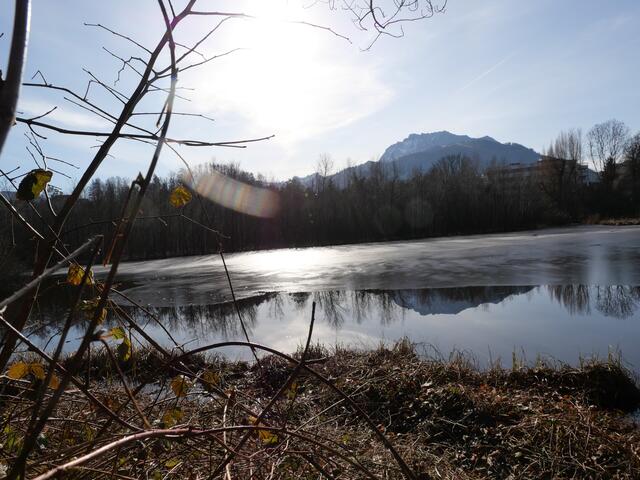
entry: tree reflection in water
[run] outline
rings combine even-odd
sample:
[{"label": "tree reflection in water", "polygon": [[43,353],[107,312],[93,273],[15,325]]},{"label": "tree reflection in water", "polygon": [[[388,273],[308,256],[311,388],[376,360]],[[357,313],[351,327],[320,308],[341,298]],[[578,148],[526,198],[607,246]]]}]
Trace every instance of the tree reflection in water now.
[{"label": "tree reflection in water", "polygon": [[345,305],[347,294],[353,292],[347,292],[334,290],[334,291],[313,292],[313,299],[316,303],[316,310],[325,320],[328,323],[336,328],[342,327],[345,321],[345,315],[348,311]]},{"label": "tree reflection in water", "polygon": [[551,298],[565,307],[572,315],[576,314],[587,315],[591,313],[590,304],[590,296],[589,291],[590,287],[585,285],[559,285],[555,286],[547,286],[547,289]]},{"label": "tree reflection in water", "polygon": [[564,306],[571,314],[590,315],[592,303],[596,310],[606,316],[623,319],[631,317],[640,306],[640,287],[619,285],[614,286],[557,285],[559,286],[546,286],[551,298]]},{"label": "tree reflection in water", "polygon": [[[311,301],[316,302],[316,319],[337,330],[342,329],[347,321],[359,324],[376,321],[385,327],[402,320],[410,309],[420,315],[455,315],[465,310],[505,302],[522,295],[527,295],[529,301],[535,302],[540,294],[546,292],[551,301],[565,308],[570,316],[587,316],[596,311],[607,317],[623,319],[630,318],[640,307],[640,287],[624,286],[559,285],[555,286],[507,286],[444,288],[403,290],[331,291],[288,293],[270,293],[239,300],[238,304],[250,335],[262,321],[298,319],[306,323]],[[189,304],[166,307],[146,307],[169,331],[186,333],[182,337],[199,338],[240,338],[241,332],[233,303],[208,305]],[[29,336],[41,339],[41,345],[57,333],[67,313],[69,302],[67,292],[58,292],[48,297],[43,297],[34,313],[29,332]],[[120,306],[143,326],[153,326],[154,320],[141,309],[130,306]],[[79,315],[75,326],[81,330],[87,322],[83,315]],[[110,312],[104,327],[109,329],[115,322],[114,315]]]},{"label": "tree reflection in water", "polygon": [[596,308],[607,316],[612,316],[618,318],[627,318],[633,315],[640,305],[640,287],[618,286],[610,287],[595,287],[597,292],[596,299]]}]

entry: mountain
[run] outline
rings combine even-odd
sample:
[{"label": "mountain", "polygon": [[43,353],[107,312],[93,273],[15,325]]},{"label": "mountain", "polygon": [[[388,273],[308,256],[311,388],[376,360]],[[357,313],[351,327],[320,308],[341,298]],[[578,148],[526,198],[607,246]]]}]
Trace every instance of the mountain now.
[{"label": "mountain", "polygon": [[[388,147],[378,161],[390,169],[396,170],[401,178],[408,178],[416,171],[427,172],[444,156],[463,154],[475,161],[480,169],[488,167],[493,161],[504,164],[519,163],[534,163],[540,159],[540,154],[531,149],[516,143],[502,143],[488,136],[477,138],[454,134],[447,131],[442,131],[433,133],[411,134],[403,140]],[[375,162],[370,161],[338,172],[331,177],[335,185],[339,187],[345,186],[350,173],[355,173],[366,176]],[[298,179],[304,184],[310,185],[318,175],[314,174]]]},{"label": "mountain", "polygon": [[501,163],[533,163],[540,159],[540,154],[531,149],[516,143],[502,143],[488,136],[474,138],[464,135],[458,135],[445,131],[429,133],[412,134],[402,141],[394,144],[387,148],[381,157],[379,162],[388,163],[396,163],[401,170],[410,172],[415,169],[426,171],[441,158],[445,156],[461,154],[476,160],[481,168],[485,168],[494,160]]},{"label": "mountain", "polygon": [[[380,162],[388,162],[407,155],[426,151],[433,148],[465,144],[474,139],[465,135],[457,135],[444,130],[439,132],[416,134],[410,134],[407,138],[388,147],[380,158]],[[492,140],[489,136],[484,138]]]}]

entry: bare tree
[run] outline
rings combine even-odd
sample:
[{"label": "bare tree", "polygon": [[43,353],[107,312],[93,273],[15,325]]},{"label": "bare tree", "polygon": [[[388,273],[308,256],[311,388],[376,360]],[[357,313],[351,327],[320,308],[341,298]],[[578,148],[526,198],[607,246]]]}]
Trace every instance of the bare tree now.
[{"label": "bare tree", "polygon": [[353,24],[361,30],[373,32],[373,37],[364,50],[369,50],[382,35],[397,38],[404,36],[403,24],[433,17],[434,15],[445,12],[447,0],[443,0],[439,5],[431,0],[335,0],[317,0],[317,3],[326,3],[332,8],[338,8],[351,12]]},{"label": "bare tree", "polygon": [[587,134],[587,141],[590,157],[601,174],[604,183],[609,184],[615,179],[615,167],[623,154],[629,138],[629,128],[621,121],[613,119],[595,125]]},{"label": "bare tree", "polygon": [[[121,63],[120,73],[133,75],[131,90],[121,91],[87,69],[88,83],[85,92],[50,83],[41,72],[39,81],[23,83],[25,87],[61,94],[69,102],[109,123],[111,127],[103,130],[71,129],[52,123],[46,118],[56,107],[40,115],[15,119],[26,131],[33,160],[40,167],[31,173],[35,186],[38,174],[51,179],[52,171],[47,162],[52,161],[74,164],[45,154],[39,142],[46,140],[45,134],[98,138],[97,148],[70,194],[55,208],[46,196],[50,216],[44,218],[28,200],[40,194],[29,187],[33,195],[20,206],[33,211],[41,221],[34,225],[2,194],[0,200],[17,224],[27,231],[37,244],[31,280],[0,303],[0,324],[5,332],[0,353],[0,368],[2,372],[15,355],[17,345],[24,344],[43,362],[18,363],[11,376],[14,381],[30,374],[42,381],[30,388],[28,408],[19,400],[12,412],[21,411],[21,417],[12,416],[13,426],[22,429],[22,437],[7,474],[9,480],[40,474],[41,479],[55,477],[81,464],[93,461],[100,474],[103,462],[112,464],[122,445],[150,438],[192,438],[195,432],[191,425],[185,429],[156,429],[148,420],[155,406],[139,404],[136,396],[147,386],[144,382],[130,389],[131,378],[125,377],[99,328],[108,312],[129,329],[129,336],[138,335],[162,358],[162,369],[176,375],[171,387],[177,397],[183,396],[187,377],[190,382],[202,381],[201,375],[185,362],[189,356],[221,347],[216,345],[188,352],[174,341],[176,356],[167,350],[111,300],[112,295],[127,296],[117,290],[115,280],[124,251],[145,200],[153,189],[155,172],[162,151],[169,149],[179,157],[192,178],[191,168],[176,147],[212,147],[245,148],[249,143],[269,139],[271,135],[243,140],[217,141],[188,138],[172,138],[168,134],[172,118],[181,115],[198,115],[174,110],[174,102],[178,95],[178,75],[233,52],[206,58],[199,50],[223,23],[255,18],[243,12],[208,10],[209,2],[201,2],[202,10],[196,9],[197,0],[182,0],[180,8],[174,8],[178,1],[157,0],[163,29],[155,44],[148,48],[130,37],[99,24],[89,24],[130,43],[137,52],[129,57],[107,52]],[[87,189],[97,196],[98,191],[89,186],[115,144],[124,141],[139,142],[151,147],[146,171],[129,184],[119,217],[112,223],[111,240],[105,244],[103,259],[108,266],[105,280],[94,280],[91,269],[102,253],[103,235],[91,238],[73,252],[69,252],[64,229],[71,214]],[[249,425],[231,427],[245,431],[235,442],[208,437],[220,431],[204,430],[200,433],[208,444],[197,450],[212,451],[213,441],[223,445],[206,465],[213,479],[241,452],[255,430],[267,431],[267,417],[301,371],[316,376],[342,397],[342,401],[357,412],[389,452],[406,478],[415,480],[416,476],[385,435],[356,403],[332,383],[307,366],[305,362],[313,328],[313,309],[307,346],[299,361],[272,349],[251,343],[237,304],[230,275],[220,249],[220,254],[231,295],[246,341],[240,343],[255,353],[257,348],[281,355],[294,365],[294,370],[268,404],[249,405],[215,385],[209,385],[211,396],[223,405],[243,406],[243,416],[250,413],[255,420]],[[51,462],[35,457],[41,432],[48,426],[72,383],[91,407],[86,412],[99,427],[98,435],[79,450],[66,449]],[[74,287],[74,298],[57,338],[53,355],[39,348],[23,332],[39,296],[41,283],[61,268],[69,266],[67,281]],[[28,33],[29,0],[16,0],[14,36],[8,76],[0,85],[0,148],[14,120]],[[434,8],[429,1],[395,1],[388,12],[376,2],[344,2],[356,17],[359,29],[371,28],[380,35],[405,22],[429,17],[442,10]],[[126,404],[133,407],[133,416],[119,407],[116,411],[92,394],[93,384],[78,380],[77,373],[87,364],[92,344],[102,344],[113,363],[126,393]],[[78,347],[62,365],[61,355],[85,294],[90,295],[89,320],[84,324]],[[190,21],[207,27],[195,42],[185,45],[176,40],[177,26]],[[164,96],[152,111],[139,111],[151,94]],[[364,467],[333,449],[341,459],[369,478],[374,478]],[[348,40],[330,28],[303,21],[293,22],[327,31]],[[193,194],[182,186],[176,206]],[[113,101],[109,104],[100,103],[96,88]],[[322,470],[317,461],[303,456],[311,467]],[[211,233],[211,219],[207,217],[204,229]],[[154,118],[156,124],[141,123],[143,118]],[[126,358],[133,353],[123,341]],[[323,163],[325,173],[329,173],[330,161]],[[81,254],[89,258],[80,265],[78,261]],[[314,441],[324,449],[332,447]],[[277,433],[287,434],[283,426]],[[123,437],[122,428],[131,435]]]},{"label": "bare tree", "polygon": [[575,209],[576,191],[578,184],[578,169],[582,161],[582,133],[580,129],[571,129],[560,132],[545,153],[545,157],[541,163],[540,174],[540,187],[548,196],[561,212],[567,212],[573,217],[576,213]]},{"label": "bare tree", "polygon": [[562,131],[552,143],[546,153],[548,155],[557,158],[574,161],[581,164],[583,155],[582,148],[583,142],[581,129],[577,128]]},{"label": "bare tree", "polygon": [[327,183],[330,179],[329,178],[333,172],[334,168],[334,162],[330,155],[325,153],[320,155],[317,162],[316,167],[316,193],[324,193]]},{"label": "bare tree", "polygon": [[625,150],[625,172],[630,188],[632,204],[636,214],[640,208],[640,133],[636,133],[629,141]]}]

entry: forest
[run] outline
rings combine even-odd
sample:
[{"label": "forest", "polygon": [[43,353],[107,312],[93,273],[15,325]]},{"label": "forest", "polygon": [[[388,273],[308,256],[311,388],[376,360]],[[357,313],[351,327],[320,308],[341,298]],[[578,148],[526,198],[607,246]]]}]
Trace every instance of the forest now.
[{"label": "forest", "polygon": [[[482,171],[472,159],[459,155],[442,158],[431,170],[404,178],[383,163],[373,162],[367,174],[351,173],[345,186],[336,186],[325,164],[306,185],[296,178],[282,183],[273,183],[242,170],[237,164],[203,164],[190,171],[197,178],[208,178],[215,172],[246,184],[275,191],[279,199],[279,211],[269,219],[239,213],[196,195],[185,206],[175,207],[169,201],[172,191],[184,182],[188,172],[181,171],[164,178],[153,177],[125,251],[127,259],[145,259],[214,253],[222,249],[227,252],[260,249],[411,239],[435,236],[508,231],[589,221],[610,217],[637,216],[640,203],[640,134],[627,140],[616,160],[607,149],[597,182],[586,182],[578,175],[581,153],[571,151],[572,145],[583,140],[577,130],[560,133],[546,152],[547,156],[569,159],[555,162],[541,174],[514,178],[499,162]],[[113,226],[122,213],[130,187],[130,179],[116,177],[103,180],[97,178],[92,181],[72,211],[61,237],[69,248],[76,248],[88,237],[98,234],[104,235],[108,244],[117,233]],[[3,229],[3,250],[14,249],[25,262],[33,256],[34,242],[26,230],[12,226]],[[18,200],[17,209],[35,225],[49,217],[67,197],[59,192],[47,201],[43,196],[33,209]],[[13,222],[9,212],[2,212],[4,225]],[[593,144],[598,125],[589,132],[589,142]]]}]

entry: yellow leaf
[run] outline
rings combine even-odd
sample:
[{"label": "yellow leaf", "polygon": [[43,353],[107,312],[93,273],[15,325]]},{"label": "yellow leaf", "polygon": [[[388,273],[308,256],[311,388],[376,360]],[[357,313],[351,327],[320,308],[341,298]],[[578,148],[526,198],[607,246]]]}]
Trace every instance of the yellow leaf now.
[{"label": "yellow leaf", "polygon": [[266,430],[258,430],[259,437],[263,443],[263,444],[268,445],[273,445],[277,443],[278,443],[278,436],[270,431]]},{"label": "yellow leaf", "polygon": [[[258,436],[262,443],[266,445],[273,445],[278,443],[278,436],[270,431],[266,430],[258,429]],[[265,425],[260,422],[258,422],[256,417],[252,416],[249,416],[249,421],[254,425],[260,427]]]},{"label": "yellow leaf", "polygon": [[46,375],[45,372],[44,367],[42,364],[38,363],[30,363],[29,368],[30,372],[37,378],[41,380],[44,380]]},{"label": "yellow leaf", "polygon": [[38,196],[45,188],[51,179],[53,174],[51,171],[43,170],[39,169],[31,172],[35,177],[35,181],[32,186],[32,192],[34,197]]},{"label": "yellow leaf", "polygon": [[165,428],[170,428],[175,425],[175,421],[173,416],[171,412],[170,411],[163,413],[162,420],[163,424],[164,422]]},{"label": "yellow leaf", "polygon": [[22,440],[18,433],[13,430],[8,424],[2,431],[4,435],[5,440],[2,448],[6,451],[11,452],[20,448],[22,444]]},{"label": "yellow leaf", "polygon": [[178,185],[171,193],[169,199],[170,204],[177,208],[182,207],[186,205],[191,201],[192,197],[191,192],[181,185]]},{"label": "yellow leaf", "polygon": [[[80,285],[85,272],[83,268],[77,264],[72,263],[69,268],[67,276],[67,282],[72,285],[76,286]],[[87,285],[93,285],[93,272],[89,271],[86,282]]]},{"label": "yellow leaf", "polygon": [[109,336],[111,336],[115,339],[117,340],[119,339],[123,339],[127,338],[124,329],[121,327],[113,327],[109,332]]},{"label": "yellow leaf", "polygon": [[35,169],[28,173],[22,180],[19,185],[16,197],[21,200],[27,201],[32,200],[39,196],[53,176],[53,172],[41,169]]},{"label": "yellow leaf", "polygon": [[[113,327],[107,334],[102,336],[101,338],[106,339],[111,337],[116,340],[123,340],[117,347],[117,351],[118,357],[121,361],[127,361],[131,358],[132,348],[131,342],[125,331],[122,327]],[[102,322],[106,316],[106,309],[103,309],[102,316],[101,314],[100,322]]]},{"label": "yellow leaf", "polygon": [[92,441],[95,437],[95,433],[91,427],[86,424],[85,424],[83,429],[84,431],[84,439],[87,441]]},{"label": "yellow leaf", "polygon": [[164,465],[166,468],[171,469],[177,466],[180,462],[180,460],[179,459],[174,457],[174,458],[171,459],[166,461]]},{"label": "yellow leaf", "polygon": [[77,308],[82,311],[88,311],[96,308],[100,299],[96,298],[95,299],[89,300],[82,300]]},{"label": "yellow leaf", "polygon": [[297,394],[297,382],[294,381],[289,387],[286,391],[287,398],[292,401],[296,398]]},{"label": "yellow leaf", "polygon": [[165,427],[169,428],[173,426],[177,423],[181,421],[184,416],[184,414],[180,408],[174,408],[176,409],[169,410],[164,413],[162,417],[162,420],[165,425]]},{"label": "yellow leaf", "polygon": [[126,336],[118,346],[117,349],[118,356],[121,361],[128,361],[131,355],[131,344],[128,338]]},{"label": "yellow leaf", "polygon": [[182,375],[178,375],[172,379],[171,384],[171,388],[177,397],[182,397],[186,396],[188,391],[191,386],[188,380]]},{"label": "yellow leaf", "polygon": [[22,362],[17,362],[10,367],[7,372],[7,376],[11,379],[17,380],[22,378],[26,376],[29,371],[29,367],[26,363]]},{"label": "yellow leaf", "polygon": [[49,383],[49,387],[52,389],[56,389],[59,387],[60,383],[60,379],[54,373],[51,378]]},{"label": "yellow leaf", "polygon": [[206,370],[202,375],[202,379],[204,383],[205,389],[209,390],[213,387],[217,386],[220,382],[220,378],[219,374],[212,370]]}]

